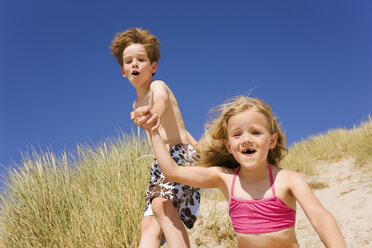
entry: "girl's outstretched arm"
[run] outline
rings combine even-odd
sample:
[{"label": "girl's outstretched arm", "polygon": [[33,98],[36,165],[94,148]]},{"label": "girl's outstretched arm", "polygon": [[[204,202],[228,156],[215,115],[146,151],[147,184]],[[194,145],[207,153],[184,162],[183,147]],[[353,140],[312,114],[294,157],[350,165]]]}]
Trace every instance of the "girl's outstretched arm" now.
[{"label": "girl's outstretched arm", "polygon": [[310,188],[301,175],[293,171],[289,171],[289,186],[290,190],[294,196],[301,206],[312,225],[317,232],[321,240],[326,247],[330,247],[341,248],[346,247],[343,236],[339,227],[336,221],[331,213],[325,209]]},{"label": "girl's outstretched arm", "polygon": [[157,160],[161,170],[167,179],[175,182],[180,183],[194,187],[199,188],[220,188],[223,183],[219,175],[219,171],[218,167],[211,167],[187,166],[178,166],[175,162],[171,157],[162,140],[158,132],[159,131],[150,131],[150,136],[152,144],[154,154]]}]

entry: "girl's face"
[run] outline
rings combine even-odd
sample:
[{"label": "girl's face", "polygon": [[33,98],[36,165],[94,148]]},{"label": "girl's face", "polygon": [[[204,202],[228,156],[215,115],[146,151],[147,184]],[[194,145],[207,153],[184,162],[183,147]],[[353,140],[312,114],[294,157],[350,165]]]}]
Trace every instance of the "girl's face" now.
[{"label": "girl's face", "polygon": [[276,133],[272,134],[268,131],[266,117],[259,112],[249,109],[234,115],[229,119],[227,127],[227,138],[225,141],[225,145],[228,150],[239,163],[242,167],[249,168],[255,168],[258,166],[267,164],[267,158],[269,150],[275,148],[277,139],[278,137]]}]

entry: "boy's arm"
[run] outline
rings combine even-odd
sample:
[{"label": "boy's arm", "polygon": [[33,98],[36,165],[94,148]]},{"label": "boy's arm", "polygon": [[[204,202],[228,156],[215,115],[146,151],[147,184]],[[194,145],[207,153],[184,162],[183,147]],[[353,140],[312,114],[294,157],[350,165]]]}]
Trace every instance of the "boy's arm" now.
[{"label": "boy's arm", "polygon": [[331,213],[326,210],[312,191],[300,174],[291,171],[289,180],[290,184],[290,189],[294,197],[298,201],[312,225],[317,232],[321,240],[326,247],[346,247],[343,236],[336,221]]},{"label": "boy's arm", "polygon": [[159,118],[157,118],[158,121],[152,130],[157,130],[160,124],[160,119],[167,110],[169,95],[167,88],[164,82],[160,81],[154,81],[150,86],[150,88],[152,95],[153,104],[151,110],[149,106],[142,106],[131,112],[131,119],[136,125],[146,129],[146,121],[151,117],[147,116],[152,114],[152,115],[156,114]]},{"label": "boy's arm", "polygon": [[151,114],[157,114],[160,119],[165,112],[166,112],[168,104],[169,94],[168,90],[164,82],[160,81],[155,81],[151,84],[150,89],[152,92],[153,101],[153,105],[151,109]]}]

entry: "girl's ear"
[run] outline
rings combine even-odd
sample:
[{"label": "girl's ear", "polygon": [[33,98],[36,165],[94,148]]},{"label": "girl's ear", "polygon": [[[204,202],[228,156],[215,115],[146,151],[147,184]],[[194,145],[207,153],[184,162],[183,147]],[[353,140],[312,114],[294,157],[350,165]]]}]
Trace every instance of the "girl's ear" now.
[{"label": "girl's ear", "polygon": [[120,67],[121,71],[121,72],[124,78],[126,77],[126,76],[123,66]]},{"label": "girl's ear", "polygon": [[271,135],[270,140],[269,148],[272,149],[274,149],[276,146],[278,138],[278,134],[276,133],[275,133]]},{"label": "girl's ear", "polygon": [[157,62],[153,62],[152,65],[152,71],[151,71],[153,75],[157,70],[158,64]]},{"label": "girl's ear", "polygon": [[228,141],[229,140],[224,140],[225,147],[226,147],[229,153],[231,153],[231,147]]}]

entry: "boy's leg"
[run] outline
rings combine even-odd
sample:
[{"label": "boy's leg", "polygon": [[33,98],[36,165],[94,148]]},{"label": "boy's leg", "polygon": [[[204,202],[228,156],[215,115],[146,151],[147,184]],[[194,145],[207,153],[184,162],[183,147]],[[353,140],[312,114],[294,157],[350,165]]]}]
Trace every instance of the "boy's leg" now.
[{"label": "boy's leg", "polygon": [[139,246],[139,248],[159,248],[161,240],[162,234],[161,228],[154,216],[144,216],[141,222],[141,238]]},{"label": "boy's leg", "polygon": [[184,225],[179,216],[178,211],[171,201],[161,197],[157,197],[152,200],[152,205],[151,203],[153,213],[164,234],[169,247],[171,248],[175,247],[176,248],[190,247],[188,236]]}]

